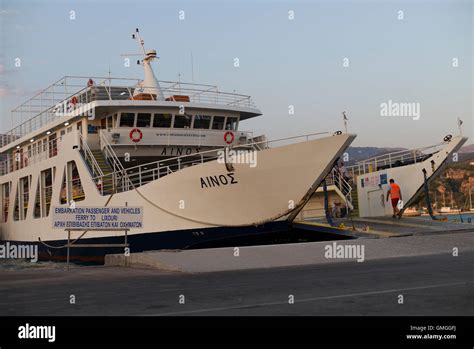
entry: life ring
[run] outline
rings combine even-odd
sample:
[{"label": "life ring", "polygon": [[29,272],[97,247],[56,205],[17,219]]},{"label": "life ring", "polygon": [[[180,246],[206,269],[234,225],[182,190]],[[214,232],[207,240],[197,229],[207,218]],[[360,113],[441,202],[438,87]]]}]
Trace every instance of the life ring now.
[{"label": "life ring", "polygon": [[[227,144],[231,144],[234,141],[235,137],[233,133],[234,132],[228,131],[224,134],[224,140]],[[229,137],[230,135],[230,139],[229,141]]]},{"label": "life ring", "polygon": [[[137,128],[135,128],[131,130],[129,136],[132,142],[136,143],[142,140],[143,136],[143,134],[141,130]],[[135,135],[138,134],[138,136]]]}]

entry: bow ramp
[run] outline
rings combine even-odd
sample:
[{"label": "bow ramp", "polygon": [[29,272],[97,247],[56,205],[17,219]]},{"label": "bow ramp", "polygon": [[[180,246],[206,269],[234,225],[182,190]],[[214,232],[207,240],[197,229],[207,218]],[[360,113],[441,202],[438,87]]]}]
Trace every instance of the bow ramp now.
[{"label": "bow ramp", "polygon": [[387,154],[362,161],[350,169],[356,185],[359,213],[359,217],[376,217],[392,215],[392,207],[387,201],[386,195],[389,188],[389,180],[393,179],[401,188],[403,203],[402,211],[414,203],[425,190],[425,180],[427,184],[439,175],[446,163],[462,146],[467,141],[467,137],[458,136],[454,137],[446,137],[444,142],[432,146]]},{"label": "bow ramp", "polygon": [[460,136],[453,137],[447,136],[442,143],[426,147],[390,153],[361,161],[346,169],[347,176],[342,176],[336,167],[326,176],[326,190],[321,184],[295,219],[298,221],[319,218],[330,215],[334,218],[347,216],[358,217],[379,217],[392,215],[391,205],[387,200],[386,194],[389,188],[389,182],[392,178],[401,188],[403,203],[402,212],[414,203],[426,189],[428,184],[439,175],[442,169],[450,158],[455,159],[455,154],[462,146],[468,138]]}]

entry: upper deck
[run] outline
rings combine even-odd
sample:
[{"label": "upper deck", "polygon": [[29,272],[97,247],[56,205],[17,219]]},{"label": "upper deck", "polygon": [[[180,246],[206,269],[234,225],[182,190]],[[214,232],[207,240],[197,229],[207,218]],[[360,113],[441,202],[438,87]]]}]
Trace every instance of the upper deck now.
[{"label": "upper deck", "polygon": [[155,94],[146,93],[146,86],[140,85],[141,80],[125,78],[65,76],[40,92],[19,106],[12,110],[14,120],[20,120],[20,124],[0,137],[0,144],[2,152],[22,141],[21,139],[27,136],[34,136],[35,132],[47,127],[52,126],[59,122],[63,122],[94,109],[96,105],[101,103],[135,106],[152,105],[188,106],[208,108],[218,108],[222,110],[236,110],[241,112],[241,120],[256,116],[261,115],[250,96],[241,94],[220,91],[217,86],[169,81],[159,81],[165,100],[158,100]]}]

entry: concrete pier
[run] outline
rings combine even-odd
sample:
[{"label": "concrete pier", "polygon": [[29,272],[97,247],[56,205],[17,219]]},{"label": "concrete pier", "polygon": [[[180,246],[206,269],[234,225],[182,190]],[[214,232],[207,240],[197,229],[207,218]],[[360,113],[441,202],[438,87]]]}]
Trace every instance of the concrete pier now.
[{"label": "concrete pier", "polygon": [[[242,247],[238,248],[224,248],[178,251],[155,251],[133,254],[127,258],[123,254],[106,256],[105,264],[109,266],[125,266],[143,268],[152,268],[156,270],[195,273],[270,268],[350,262],[345,258],[326,258],[327,246],[334,244],[343,246],[364,246],[364,261],[390,258],[438,254],[452,255],[455,248],[460,252],[474,251],[474,234],[467,232],[449,233],[439,233],[435,235],[422,235],[380,239],[361,239],[332,242],[327,241],[306,243]],[[352,262],[361,263],[354,260]]]}]

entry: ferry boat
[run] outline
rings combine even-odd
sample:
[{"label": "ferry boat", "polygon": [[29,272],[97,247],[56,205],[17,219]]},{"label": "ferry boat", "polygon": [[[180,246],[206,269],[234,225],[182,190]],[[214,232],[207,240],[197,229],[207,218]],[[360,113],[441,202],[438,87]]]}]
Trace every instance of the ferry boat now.
[{"label": "ferry boat", "polygon": [[429,184],[440,174],[450,159],[457,159],[455,155],[468,139],[460,134],[454,136],[449,134],[445,136],[441,142],[425,147],[388,153],[371,158],[363,160],[350,167],[351,176],[354,180],[355,194],[358,205],[358,213],[360,217],[379,217],[392,215],[392,207],[388,203],[386,194],[389,188],[389,180],[394,179],[400,186],[403,199],[399,202],[400,216],[414,214],[408,208],[416,203],[423,194],[428,201],[426,203],[431,216],[433,217],[432,206],[429,200]]},{"label": "ferry boat", "polygon": [[[345,176],[335,169],[326,177],[327,190],[325,191],[320,187],[313,194],[311,198],[296,218],[301,221],[307,219],[318,219],[325,216],[330,207],[326,207],[325,202],[333,205],[332,209],[337,209],[337,202],[344,207],[343,212],[349,212],[352,217],[364,218],[369,217],[393,216],[392,208],[387,199],[390,178],[400,185],[403,199],[399,204],[400,215],[411,216],[422,215],[417,210],[409,208],[418,202],[421,195],[425,195],[429,190],[429,184],[439,175],[450,159],[457,159],[456,153],[465,143],[468,138],[461,135],[446,135],[441,142],[425,147],[387,153],[359,161],[355,164],[345,168]],[[458,213],[452,208],[442,207],[439,213]],[[431,202],[426,202],[429,213],[433,218]]]},{"label": "ferry boat", "polygon": [[[104,77],[87,77],[67,76],[54,83],[12,111],[16,120],[27,120],[1,136],[0,195],[1,216],[0,241],[38,244],[41,258],[61,260],[66,259],[66,234],[64,230],[52,228],[52,210],[57,207],[137,206],[143,208],[143,227],[130,229],[127,237],[131,252],[162,249],[180,249],[215,240],[251,234],[260,234],[286,229],[333,167],[334,163],[354,139],[355,135],[339,132],[331,133],[323,132],[271,141],[240,129],[240,122],[262,115],[250,96],[220,91],[216,86],[156,80],[151,63],[157,58],[156,51],[146,49],[137,29],[133,37],[137,40],[143,53],[144,80]],[[77,232],[72,238],[81,237],[81,244],[115,244],[123,241],[123,231],[91,231]],[[108,253],[121,253],[123,248],[72,248],[70,260],[99,261]],[[239,162],[220,161],[222,152],[231,150],[252,153],[256,161],[255,166]]]}]

